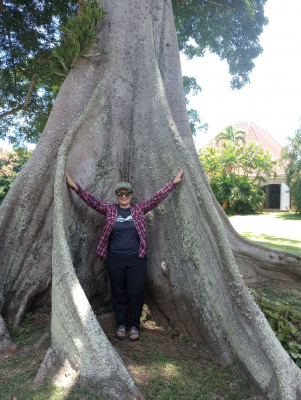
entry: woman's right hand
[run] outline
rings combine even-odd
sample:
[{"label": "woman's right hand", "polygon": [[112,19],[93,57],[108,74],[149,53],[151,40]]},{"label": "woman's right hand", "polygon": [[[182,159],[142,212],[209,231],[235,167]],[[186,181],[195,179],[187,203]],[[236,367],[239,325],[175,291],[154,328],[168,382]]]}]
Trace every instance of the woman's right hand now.
[{"label": "woman's right hand", "polygon": [[75,183],[70,177],[66,171],[66,181],[67,185],[71,187],[76,191],[78,190],[78,186]]}]

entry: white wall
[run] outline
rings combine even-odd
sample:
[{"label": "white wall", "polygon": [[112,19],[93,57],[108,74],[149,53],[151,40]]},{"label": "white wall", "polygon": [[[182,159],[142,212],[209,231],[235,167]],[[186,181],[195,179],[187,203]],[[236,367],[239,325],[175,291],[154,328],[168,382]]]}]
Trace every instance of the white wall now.
[{"label": "white wall", "polygon": [[280,210],[287,210],[290,206],[290,190],[288,186],[284,183],[281,183],[280,188]]}]

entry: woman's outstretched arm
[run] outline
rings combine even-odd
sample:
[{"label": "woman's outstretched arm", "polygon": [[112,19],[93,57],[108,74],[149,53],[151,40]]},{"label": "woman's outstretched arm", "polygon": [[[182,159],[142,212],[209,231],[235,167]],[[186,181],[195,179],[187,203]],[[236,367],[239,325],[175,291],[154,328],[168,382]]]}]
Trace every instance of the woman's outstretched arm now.
[{"label": "woman's outstretched arm", "polygon": [[183,169],[180,170],[180,171],[176,176],[173,181],[174,181],[175,184],[177,184],[181,181],[183,180]]},{"label": "woman's outstretched arm", "polygon": [[142,208],[145,214],[150,211],[154,208],[165,199],[168,195],[177,185],[177,184],[183,180],[183,168],[176,176],[173,180],[168,183],[165,187],[158,192],[150,199],[146,201],[140,202],[139,203],[139,204]]},{"label": "woman's outstretched arm", "polygon": [[66,181],[67,185],[74,189],[76,191],[78,191],[78,187],[72,179],[72,177],[71,179],[69,175],[66,171]]},{"label": "woman's outstretched arm", "polygon": [[82,188],[79,183],[75,183],[70,177],[66,171],[66,181],[67,185],[73,189],[80,198],[84,201],[91,207],[98,212],[104,215],[106,215],[107,209],[110,205],[112,203],[106,203],[99,200],[91,194]]}]

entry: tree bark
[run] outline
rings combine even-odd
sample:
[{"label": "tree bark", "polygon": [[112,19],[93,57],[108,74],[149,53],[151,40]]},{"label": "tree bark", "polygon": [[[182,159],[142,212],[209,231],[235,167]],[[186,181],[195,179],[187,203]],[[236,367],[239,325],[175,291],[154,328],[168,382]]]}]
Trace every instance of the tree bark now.
[{"label": "tree bark", "polygon": [[[47,302],[47,295],[52,279],[52,345],[35,380],[40,381],[51,366],[68,362],[83,380],[91,379],[102,381],[113,399],[116,385],[130,396],[138,397],[138,393],[133,381],[97,323],[87,299],[99,295],[104,303],[109,297],[106,273],[103,262],[94,254],[104,219],[89,208],[67,188],[64,179],[65,170],[95,196],[105,201],[114,201],[114,187],[117,181],[128,180],[132,182],[136,201],[149,198],[184,167],[184,182],[156,209],[147,215],[148,236],[149,240],[147,289],[151,300],[175,327],[206,343],[223,365],[238,362],[261,392],[271,399],[296,400],[301,394],[301,373],[282,347],[245,286],[233,255],[221,217],[220,208],[215,206],[210,188],[200,164],[193,142],[187,116],[177,42],[170,0],[130,0],[126,2],[105,0],[102,5],[108,13],[100,28],[101,44],[110,55],[96,57],[94,61],[82,59],[77,62],[63,84],[42,137],[30,160],[19,175],[1,207],[0,238],[3,248],[1,255],[0,309],[16,327],[27,310],[39,301]],[[96,43],[90,51],[98,51]]]},{"label": "tree bark", "polygon": [[17,349],[17,345],[15,345],[12,341],[8,331],[6,327],[6,325],[1,315],[0,316],[0,360],[8,355],[11,355],[15,353]]},{"label": "tree bark", "polygon": [[243,277],[244,282],[249,286],[255,283],[271,280],[284,281],[301,281],[301,256],[293,253],[275,250],[251,241],[239,235],[232,225],[228,217],[222,209],[212,193],[212,199],[223,223],[226,234],[231,246],[236,262]]}]

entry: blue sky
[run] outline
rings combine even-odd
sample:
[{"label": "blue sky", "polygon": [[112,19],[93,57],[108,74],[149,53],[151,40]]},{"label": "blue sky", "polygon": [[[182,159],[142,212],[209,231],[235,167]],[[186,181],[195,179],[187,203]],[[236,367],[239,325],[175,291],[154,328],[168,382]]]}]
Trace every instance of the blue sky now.
[{"label": "blue sky", "polygon": [[263,53],[254,60],[255,66],[250,77],[250,83],[239,91],[230,89],[230,77],[226,60],[221,62],[217,56],[207,52],[203,58],[197,58],[187,61],[185,57],[181,55],[183,75],[194,76],[202,88],[202,92],[196,96],[190,97],[190,106],[198,110],[202,123],[208,122],[209,126],[208,133],[199,133],[195,140],[197,149],[204,145],[214,136],[227,126],[232,125],[240,121],[251,121],[268,131],[281,145],[287,144],[286,138],[294,135],[296,130],[301,124],[301,32],[301,0],[295,0],[268,0],[265,7],[265,15],[269,18],[269,22],[260,38],[260,42],[263,48]]}]

